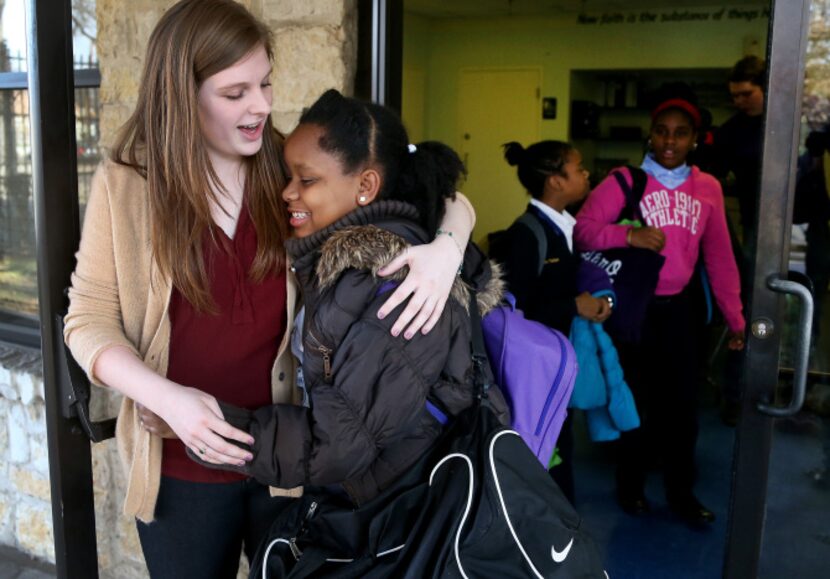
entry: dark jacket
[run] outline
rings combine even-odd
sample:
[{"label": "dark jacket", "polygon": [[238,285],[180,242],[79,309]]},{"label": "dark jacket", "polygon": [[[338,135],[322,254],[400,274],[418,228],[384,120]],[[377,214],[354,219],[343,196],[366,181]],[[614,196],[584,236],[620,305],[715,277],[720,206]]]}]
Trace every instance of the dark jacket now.
[{"label": "dark jacket", "polygon": [[738,197],[742,226],[746,228],[754,229],[757,212],[757,202],[764,132],[763,115],[751,117],[739,112],[725,122],[715,134],[712,173],[720,179],[725,179],[730,171],[735,175],[734,184],[725,188],[724,194]]},{"label": "dark jacket", "polygon": [[516,297],[517,307],[523,310],[527,318],[540,322],[567,335],[573,319],[577,314],[575,298],[578,294],[576,284],[579,257],[571,252],[563,233],[533,205],[528,205],[528,211],[538,217],[544,228],[547,240],[547,253],[541,275],[538,271],[539,257],[538,243],[532,231],[522,223],[514,223],[507,231],[509,247],[504,257],[505,278],[510,292]]},{"label": "dark jacket", "polygon": [[[431,447],[442,427],[425,407],[429,393],[453,416],[471,405],[474,396],[471,381],[470,323],[466,309],[468,291],[458,279],[440,321],[428,335],[417,334],[410,341],[389,332],[401,308],[380,321],[375,314],[389,296],[381,290],[386,280],[376,277],[374,273],[408,245],[426,242],[426,235],[414,220],[417,214],[414,207],[401,202],[383,201],[356,210],[334,224],[306,238],[289,241],[286,246],[303,292],[306,311],[303,333],[303,372],[311,408],[277,404],[251,412],[223,406],[228,422],[252,434],[254,460],[243,470],[265,484],[281,487],[341,484],[357,505],[376,496]],[[501,281],[491,274],[489,262],[471,245],[465,259],[465,273],[470,273],[479,293],[479,304],[483,314],[501,300]],[[506,413],[503,398],[496,392],[490,397],[497,410]]]}]

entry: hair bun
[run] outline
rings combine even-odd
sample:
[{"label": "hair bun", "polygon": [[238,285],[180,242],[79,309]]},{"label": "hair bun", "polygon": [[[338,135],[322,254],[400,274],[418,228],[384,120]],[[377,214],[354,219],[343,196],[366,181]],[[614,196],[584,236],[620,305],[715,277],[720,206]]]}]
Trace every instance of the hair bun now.
[{"label": "hair bun", "polygon": [[525,149],[520,143],[513,141],[503,145],[504,153],[504,157],[510,166],[517,166],[522,162],[525,156]]}]

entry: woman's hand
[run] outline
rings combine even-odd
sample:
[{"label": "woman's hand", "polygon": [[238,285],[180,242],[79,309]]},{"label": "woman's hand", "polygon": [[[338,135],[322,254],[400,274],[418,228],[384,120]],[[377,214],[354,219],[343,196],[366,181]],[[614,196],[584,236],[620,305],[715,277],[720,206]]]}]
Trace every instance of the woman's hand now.
[{"label": "woman's hand", "polygon": [[645,227],[638,227],[630,229],[629,234],[629,246],[634,247],[648,249],[659,253],[665,247],[665,233],[658,228],[647,226]]},{"label": "woman's hand", "polygon": [[124,346],[114,346],[104,350],[95,361],[92,373],[101,383],[107,385],[137,403],[139,417],[150,432],[165,437],[177,437],[203,460],[217,464],[230,464],[242,466],[253,457],[251,453],[226,441],[222,437],[250,445],[254,440],[249,434],[233,427],[223,420],[222,412],[215,398],[197,389],[186,387],[171,381],[151,369],[139,359],[136,352]]},{"label": "woman's hand", "polygon": [[410,301],[399,316],[392,328],[391,333],[397,337],[405,328],[404,337],[410,340],[419,330],[424,334],[428,333],[438,321],[444,309],[463,257],[460,247],[450,235],[439,235],[432,243],[410,247],[377,272],[382,276],[387,276],[399,270],[404,266],[409,266],[409,274],[386,301],[378,312],[378,317],[382,319],[412,295]]},{"label": "woman's hand", "polygon": [[409,303],[393,325],[391,332],[395,337],[405,330],[404,337],[409,340],[420,330],[424,335],[433,329],[442,314],[456,276],[464,257],[464,252],[476,220],[475,211],[467,198],[457,191],[453,198],[445,199],[446,211],[439,227],[444,234],[439,234],[432,243],[407,249],[379,271],[379,275],[387,276],[399,270],[405,265],[409,267],[409,274],[378,311],[378,317],[382,319],[411,296]]},{"label": "woman's hand", "polygon": [[194,388],[180,386],[171,390],[167,395],[163,405],[164,410],[159,409],[159,416],[182,442],[187,446],[203,461],[215,464],[227,464],[243,466],[254,457],[251,453],[225,440],[230,439],[248,445],[253,444],[254,440],[248,433],[238,429],[225,422],[220,408],[215,397]]},{"label": "woman's hand", "polygon": [[140,423],[145,430],[162,438],[173,439],[179,439],[166,422],[157,415],[139,403],[134,404],[139,417]]},{"label": "woman's hand", "polygon": [[601,297],[593,297],[587,292],[583,292],[575,298],[578,315],[590,321],[600,323],[604,322],[610,315],[612,310],[609,302],[605,299]]},{"label": "woman's hand", "polygon": [[728,349],[735,351],[742,351],[745,345],[745,340],[744,333],[740,331],[735,332],[729,332]]}]

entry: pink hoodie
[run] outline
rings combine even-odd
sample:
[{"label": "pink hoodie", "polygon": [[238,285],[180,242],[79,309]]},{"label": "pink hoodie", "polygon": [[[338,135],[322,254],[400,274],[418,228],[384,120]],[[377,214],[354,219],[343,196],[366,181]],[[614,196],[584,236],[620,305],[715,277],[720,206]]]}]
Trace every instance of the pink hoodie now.
[{"label": "pink hoodie", "polygon": [[[740,295],[740,280],[727,228],[723,197],[719,182],[712,176],[693,167],[689,178],[675,189],[668,189],[649,174],[640,209],[647,225],[659,228],[665,233],[666,242],[661,254],[666,257],[655,293],[662,296],[678,294],[686,287],[693,273],[702,247],[703,259],[715,298],[731,331],[743,331],[745,326]],[[624,195],[614,177],[609,175],[592,192],[578,214],[574,234],[574,244],[580,251],[627,247],[626,236],[628,227],[614,224],[625,204]],[[625,176],[631,181],[630,173],[623,168]]]}]

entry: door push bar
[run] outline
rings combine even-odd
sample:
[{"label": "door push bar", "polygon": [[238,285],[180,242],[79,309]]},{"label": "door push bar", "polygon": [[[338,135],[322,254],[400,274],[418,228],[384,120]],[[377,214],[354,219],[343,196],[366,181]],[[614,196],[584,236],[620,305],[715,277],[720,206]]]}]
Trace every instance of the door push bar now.
[{"label": "door push bar", "polygon": [[[93,421],[90,416],[91,385],[85,373],[77,363],[66,345],[62,343],[62,347],[56,348],[57,352],[58,371],[61,377],[57,380],[61,403],[61,413],[64,418],[77,418],[83,431],[93,443],[97,443],[114,437],[115,433],[116,419],[112,418],[101,421]],[[64,326],[63,315],[58,313],[55,317],[55,325],[59,331],[59,335],[63,335]]]},{"label": "door push bar", "polygon": [[767,287],[772,291],[796,296],[802,304],[799,315],[797,339],[795,349],[793,379],[793,390],[792,399],[787,407],[777,407],[761,402],[757,402],[757,410],[772,417],[787,417],[795,415],[802,407],[805,397],[814,306],[813,296],[809,289],[803,284],[773,276],[767,280]]}]

